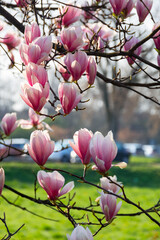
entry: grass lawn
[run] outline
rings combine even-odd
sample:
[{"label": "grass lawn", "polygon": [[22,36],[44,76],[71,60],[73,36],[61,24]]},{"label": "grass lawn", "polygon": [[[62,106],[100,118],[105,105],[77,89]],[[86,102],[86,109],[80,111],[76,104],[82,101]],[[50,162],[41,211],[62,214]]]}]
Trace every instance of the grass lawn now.
[{"label": "grass lawn", "polygon": [[[9,204],[2,198],[0,198],[0,217],[3,217],[3,212],[5,212],[10,231],[13,232],[23,224],[26,225],[11,240],[41,240],[46,239],[61,240],[66,239],[66,233],[71,234],[73,227],[65,218],[54,210],[44,206],[38,205],[23,198],[17,196],[6,189],[3,189],[3,194],[8,200],[13,201],[23,207],[35,213],[47,218],[50,218],[55,221],[50,221],[33,215],[24,210],[15,207]],[[127,168],[122,170],[117,168],[113,168],[109,171],[111,176],[116,174],[119,181],[123,182],[128,197],[136,203],[140,202],[141,206],[147,209],[157,203],[158,199],[160,199],[160,159],[156,159],[139,157],[132,157],[130,162]],[[159,227],[143,214],[142,215],[134,217],[117,216],[113,223],[101,231],[94,239],[97,240],[144,240],[156,240],[160,239],[160,231]],[[6,177],[6,184],[22,192],[31,196],[34,196],[34,185],[35,175],[40,168],[34,163],[5,162],[5,161],[0,164],[5,169]],[[81,184],[75,179],[75,187],[72,193],[76,191],[76,196],[74,200],[80,203],[80,206],[85,206],[89,205],[89,197],[90,195],[93,201],[99,196],[98,191],[87,185]],[[82,168],[80,164],[73,165],[69,164],[53,163],[49,163],[45,165],[54,168],[61,168],[81,176]],[[134,207],[123,203],[119,213],[131,213],[139,211]],[[95,183],[99,183],[99,175],[96,173],[90,170],[87,175],[87,179]],[[43,199],[46,199],[46,194],[40,186],[37,192],[37,196]],[[1,221],[0,224],[0,240],[6,232],[6,231]],[[66,182],[73,180],[70,176],[66,176]],[[92,232],[96,231],[96,227],[89,227]],[[159,221],[159,217],[154,212],[153,216]],[[82,216],[82,213],[77,212],[78,216]]]}]

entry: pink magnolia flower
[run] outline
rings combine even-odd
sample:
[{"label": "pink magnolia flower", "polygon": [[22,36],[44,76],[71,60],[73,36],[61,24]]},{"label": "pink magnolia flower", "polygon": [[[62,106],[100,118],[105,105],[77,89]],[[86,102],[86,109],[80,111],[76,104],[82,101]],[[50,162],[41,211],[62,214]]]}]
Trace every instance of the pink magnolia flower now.
[{"label": "pink magnolia flower", "polygon": [[35,83],[33,86],[27,85],[29,84],[23,83],[21,86],[22,92],[21,96],[24,101],[28,106],[32,108],[36,111],[38,112],[43,108],[47,101],[49,96],[49,84],[47,81],[44,87],[39,83]]},{"label": "pink magnolia flower", "polygon": [[73,137],[75,144],[72,142],[70,142],[70,145],[76,153],[80,158],[83,164],[85,165],[89,164],[91,158],[90,149],[89,151],[89,146],[91,139],[93,135],[93,133],[87,129],[85,128],[80,130],[76,132],[75,133]]},{"label": "pink magnolia flower", "polygon": [[[59,64],[55,65],[57,66],[57,69],[60,73],[65,81],[68,81],[71,75],[69,72],[69,70],[68,72],[66,68],[67,68],[65,65],[63,60],[61,60]],[[63,67],[64,66],[66,67]]]},{"label": "pink magnolia flower", "polygon": [[71,52],[76,50],[80,48],[84,45],[83,39],[83,35],[84,33],[80,27],[68,27],[70,28],[63,29],[61,32],[60,38],[63,45],[66,50]]},{"label": "pink magnolia flower", "polygon": [[[46,123],[42,121],[45,119],[45,116],[41,116],[36,113],[32,108],[29,108],[29,120],[25,120],[23,119],[19,120],[19,126],[24,129],[30,129],[34,127],[40,130],[44,130],[44,128],[45,128],[50,131],[53,131],[49,125]],[[41,112],[42,114],[42,111]]]},{"label": "pink magnolia flower", "polygon": [[3,168],[0,168],[0,196],[1,194],[4,186],[5,178],[5,173]]},{"label": "pink magnolia flower", "polygon": [[101,191],[100,206],[105,216],[106,221],[109,222],[113,220],[113,219],[117,214],[121,207],[122,203],[123,202],[119,202],[117,205],[117,200],[116,196],[109,194],[105,194],[102,192]]},{"label": "pink magnolia flower", "polygon": [[25,42],[27,45],[32,42],[32,41],[38,37],[42,36],[41,35],[40,29],[37,23],[35,22],[30,25],[27,24],[25,27],[25,32],[24,34]]},{"label": "pink magnolia flower", "polygon": [[110,169],[112,164],[112,162],[116,156],[117,152],[117,147],[113,138],[113,134],[110,130],[107,135],[107,136],[104,137],[100,132],[96,132],[93,136],[90,143],[90,152],[94,162],[96,165],[96,169],[103,173],[104,173]]},{"label": "pink magnolia flower", "polygon": [[95,34],[99,37],[106,41],[112,36],[113,36],[113,31],[109,30],[111,29],[101,23],[100,22],[98,23],[89,24],[87,25],[93,32],[93,34]]},{"label": "pink magnolia flower", "polygon": [[137,0],[129,0],[127,4],[123,10],[124,18],[128,17],[130,14],[130,13],[135,6],[135,1]]},{"label": "pink magnolia flower", "polygon": [[[128,51],[135,45],[139,42],[139,39],[133,36],[132,38],[128,39],[126,43],[124,45],[124,47],[123,47],[125,51]],[[142,50],[142,46],[140,46],[134,51],[134,55],[135,54],[139,56]],[[135,59],[134,57],[130,58],[131,57],[126,57],[127,60],[130,65],[131,65],[133,64]]]},{"label": "pink magnolia flower", "polygon": [[33,63],[29,63],[26,67],[26,77],[30,86],[32,86],[36,83],[40,83],[44,88],[45,85],[47,81],[48,83],[48,76],[47,72],[44,68],[44,67],[41,66]]},{"label": "pink magnolia flower", "polygon": [[15,0],[15,1],[17,5],[17,6],[22,7],[26,7],[28,5],[29,1],[30,0]]},{"label": "pink magnolia flower", "polygon": [[74,81],[75,81],[79,80],[82,75],[85,71],[88,63],[88,58],[86,53],[81,51],[78,51],[73,54],[71,53],[67,53],[66,58],[65,56],[64,62],[72,76]]},{"label": "pink magnolia flower", "polygon": [[29,62],[32,62],[36,64],[40,64],[40,63],[48,58],[50,51],[51,53],[52,45],[52,41],[51,36],[46,36],[48,37],[40,37],[36,38],[33,42],[28,45],[26,44],[22,44],[19,49],[21,58],[25,65],[28,65]]},{"label": "pink magnolia flower", "polygon": [[67,233],[67,236],[68,240],[93,240],[93,238],[92,234],[89,229],[90,228],[86,228],[86,229],[79,225],[77,225],[77,226],[73,231],[70,237]]},{"label": "pink magnolia flower", "polygon": [[109,0],[110,3],[113,9],[114,14],[118,16],[126,6],[128,2],[128,0]]},{"label": "pink magnolia flower", "polygon": [[65,114],[69,114],[77,105],[80,101],[82,97],[82,95],[77,93],[77,88],[75,84],[71,83],[60,83],[59,86],[58,91],[59,97],[62,107],[63,110]]},{"label": "pink magnolia flower", "polygon": [[63,16],[60,18],[56,19],[56,21],[59,28],[60,26],[61,25],[67,27],[73,23],[79,20],[79,19],[81,15],[81,10],[75,7],[69,6],[70,7],[66,6],[64,7],[59,8],[60,14]]},{"label": "pink magnolia flower", "polygon": [[2,119],[1,123],[1,127],[3,131],[5,134],[5,135],[9,136],[17,127],[18,126],[17,122],[17,118],[16,113],[7,113],[7,115],[6,113]]},{"label": "pink magnolia flower", "polygon": [[40,125],[40,123],[46,118],[43,116],[41,116],[36,113],[32,108],[29,108],[29,115],[30,121],[32,124],[32,126],[36,126]]},{"label": "pink magnolia flower", "polygon": [[[120,187],[113,183],[107,178],[106,177],[102,177],[100,180],[101,184],[101,187],[105,189],[106,190],[111,191],[116,194],[120,191]],[[117,178],[115,175],[112,177],[110,176],[109,178],[114,182],[120,184],[118,185],[123,185],[119,182],[117,182]]]},{"label": "pink magnolia flower", "polygon": [[0,42],[6,45],[9,51],[16,47],[20,44],[20,38],[14,33],[8,33],[6,34],[5,34],[4,38],[0,38]]},{"label": "pink magnolia flower", "polygon": [[137,0],[136,8],[140,23],[141,22],[143,22],[149,13],[151,9],[153,4],[153,0],[142,0],[144,1],[140,0]]},{"label": "pink magnolia flower", "polygon": [[[160,50],[160,29],[153,37],[153,39],[157,49]],[[160,22],[156,22],[158,23],[154,24],[153,31],[159,27],[160,27]]]},{"label": "pink magnolia flower", "polygon": [[46,162],[47,161],[49,156],[51,155],[54,150],[55,143],[53,142],[55,141],[51,141],[50,137],[47,131],[47,130],[42,131],[40,130],[34,130],[36,131],[32,132],[30,139],[30,145],[27,145],[28,151],[31,157],[38,165],[43,166]]},{"label": "pink magnolia flower", "polygon": [[[38,181],[41,186],[47,193],[50,200],[55,200],[61,196],[71,191],[74,187],[74,183],[73,181],[68,183],[64,186],[65,180],[63,176],[58,172],[56,171],[50,172],[46,172],[41,170],[41,171],[38,172],[37,177]],[[62,188],[63,186],[63,190]]]},{"label": "pink magnolia flower", "polygon": [[110,30],[107,26],[105,26],[101,23],[91,23],[87,24],[87,27],[82,28],[85,34],[84,35],[84,41],[86,45],[82,48],[87,49],[89,48],[89,45],[92,40],[92,44],[97,45],[98,42],[98,49],[99,49],[103,48],[110,38],[111,37],[114,35],[114,32]]},{"label": "pink magnolia flower", "polygon": [[93,57],[89,57],[88,62],[87,68],[86,71],[88,82],[90,85],[93,85],[96,77],[97,70],[97,66],[95,61]]}]

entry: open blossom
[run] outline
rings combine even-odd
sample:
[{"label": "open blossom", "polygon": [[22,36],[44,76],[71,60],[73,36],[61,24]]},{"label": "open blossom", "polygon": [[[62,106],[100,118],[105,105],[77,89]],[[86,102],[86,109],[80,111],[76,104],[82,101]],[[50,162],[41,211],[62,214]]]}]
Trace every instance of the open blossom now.
[{"label": "open blossom", "polygon": [[76,50],[80,48],[84,45],[83,39],[83,35],[84,33],[80,27],[71,27],[64,29],[61,32],[60,38],[63,45],[66,50],[71,52]]},{"label": "open blossom", "polygon": [[118,16],[121,12],[126,6],[128,2],[128,0],[109,0],[110,3],[113,9],[114,14]]},{"label": "open blossom", "polygon": [[[128,39],[126,43],[124,45],[124,47],[123,47],[125,51],[128,51],[135,45],[139,42],[139,39],[133,36],[132,38]],[[142,50],[142,46],[140,46],[134,51],[134,55],[135,54],[139,56]],[[131,57],[126,57],[127,60],[130,65],[131,65],[133,64],[135,59],[134,57],[130,58]]]},{"label": "open blossom", "polygon": [[74,183],[73,181],[68,183],[64,186],[65,180],[64,178],[60,173],[56,171],[50,172],[46,172],[41,170],[41,171],[38,172],[37,177],[38,181],[41,186],[47,193],[50,200],[55,200],[61,196],[71,191],[74,187]]},{"label": "open blossom", "polygon": [[4,37],[2,38],[0,38],[0,42],[6,45],[9,51],[16,47],[20,44],[20,38],[14,33],[6,33]]},{"label": "open blossom", "polygon": [[116,196],[109,194],[104,194],[102,191],[101,193],[100,202],[100,206],[105,216],[106,221],[109,222],[116,216],[121,207],[122,203],[123,202],[119,202],[117,205],[117,200]]},{"label": "open blossom", "polygon": [[[46,123],[42,121],[45,119],[45,116],[41,116],[36,113],[32,108],[29,108],[29,118],[28,120],[22,119],[18,121],[20,122],[18,122],[20,127],[24,129],[30,129],[34,127],[37,129],[41,130],[45,130],[43,129],[45,128],[50,131],[53,131],[52,128]],[[44,109],[40,112],[42,113]]]},{"label": "open blossom", "polygon": [[89,146],[91,139],[93,135],[93,133],[87,129],[85,128],[83,129],[78,130],[80,131],[75,132],[74,137],[73,135],[74,143],[70,141],[70,144],[73,149],[80,158],[83,164],[85,165],[89,164],[91,158],[90,149],[89,151]]},{"label": "open blossom", "polygon": [[29,63],[26,67],[26,77],[30,86],[32,86],[36,83],[40,83],[44,88],[45,85],[47,81],[48,83],[48,75],[46,70],[40,65],[35,64],[33,63]]},{"label": "open blossom", "polygon": [[90,152],[94,162],[96,165],[96,169],[103,173],[104,173],[110,169],[112,164],[112,162],[116,156],[117,152],[117,147],[115,142],[113,138],[113,134],[110,130],[107,135],[104,137],[100,132],[96,132],[93,136],[90,143]]},{"label": "open blossom", "polygon": [[73,231],[70,237],[67,233],[67,236],[68,240],[93,240],[93,238],[92,234],[89,229],[88,226],[86,229],[79,225],[73,230]]},{"label": "open blossom", "polygon": [[106,26],[99,22],[100,23],[88,23],[86,27],[82,27],[83,30],[85,34],[84,35],[84,40],[85,44],[83,48],[86,49],[90,48],[89,47],[90,41],[92,41],[92,44],[97,44],[98,42],[98,46],[95,46],[99,49],[103,48],[108,40],[113,36],[114,32]]},{"label": "open blossom", "polygon": [[47,130],[42,131],[38,130],[34,130],[36,131],[32,132],[30,139],[30,145],[27,146],[28,150],[29,153],[31,157],[38,165],[43,166],[46,162],[47,161],[49,156],[53,153],[55,144],[54,141],[51,141],[50,137],[47,131]]},{"label": "open blossom", "polygon": [[1,123],[1,127],[4,133],[8,136],[16,129],[18,125],[17,122],[17,118],[16,113],[7,113],[7,115],[6,113],[2,119]]},{"label": "open blossom", "polygon": [[[102,177],[100,180],[101,184],[101,187],[105,189],[106,190],[111,191],[116,194],[120,191],[120,187],[119,186],[115,184],[116,183],[120,185],[123,185],[119,182],[117,182],[117,178],[114,174],[113,178],[112,176],[108,177],[112,180],[111,181],[107,178],[106,177]],[[113,181],[114,183],[110,182]]]},{"label": "open blossom", "polygon": [[89,57],[88,60],[88,64],[86,69],[87,79],[89,84],[92,85],[93,85],[96,77],[97,69],[97,65],[93,57]]},{"label": "open blossom", "polygon": [[63,110],[65,114],[69,114],[78,104],[80,101],[82,97],[82,95],[80,94],[78,94],[76,85],[72,83],[60,83],[59,86],[58,91],[59,97],[62,107]]},{"label": "open blossom", "polygon": [[4,186],[5,178],[5,173],[3,168],[0,168],[0,196],[1,194]]},{"label": "open blossom", "polygon": [[25,83],[24,82],[21,86],[22,93],[21,96],[25,103],[34,110],[38,112],[43,108],[47,101],[49,96],[49,84],[47,81],[44,87],[41,84],[37,83],[36,83],[32,86],[29,85]]},{"label": "open blossom", "polygon": [[25,32],[24,34],[25,42],[27,45],[32,42],[32,41],[38,37],[42,36],[41,35],[40,29],[37,23],[35,22],[30,25],[28,23],[25,27]]},{"label": "open blossom", "polygon": [[63,16],[60,18],[56,19],[56,23],[59,27],[61,25],[67,27],[73,23],[79,20],[79,19],[81,15],[81,10],[77,8],[70,6],[67,6],[59,8],[60,14]]},{"label": "open blossom", "polygon": [[36,63],[34,64],[39,64],[43,61],[47,59],[52,48],[52,41],[51,36],[46,36],[48,37],[40,37],[36,38],[33,42],[28,45],[26,44],[21,44],[20,49],[19,48],[21,58],[25,65],[28,65],[29,62]]},{"label": "open blossom", "polygon": [[140,23],[141,22],[143,22],[149,13],[151,9],[153,4],[153,0],[146,0],[140,1],[142,0],[137,0],[136,8]]},{"label": "open blossom", "polygon": [[74,81],[75,81],[79,80],[82,75],[85,71],[88,63],[88,58],[86,53],[81,51],[78,51],[73,54],[71,53],[67,53],[66,58],[65,56],[64,62],[72,76]]}]

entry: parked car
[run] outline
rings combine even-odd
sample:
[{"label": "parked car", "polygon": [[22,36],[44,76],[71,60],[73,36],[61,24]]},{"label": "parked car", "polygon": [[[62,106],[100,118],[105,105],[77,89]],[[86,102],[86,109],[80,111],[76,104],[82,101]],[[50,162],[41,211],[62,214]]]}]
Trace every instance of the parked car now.
[{"label": "parked car", "polygon": [[71,147],[69,143],[69,141],[73,141],[73,139],[62,139],[64,140],[60,140],[56,142],[55,141],[55,145],[54,152],[50,155],[48,159],[51,160],[53,160],[59,162],[59,161],[62,162],[70,162],[70,154],[73,149]]},{"label": "parked car", "polygon": [[128,163],[131,155],[130,151],[126,149],[123,143],[117,142],[116,143],[118,150],[116,157],[114,160],[115,161],[121,162],[125,162]]},{"label": "parked car", "polygon": [[9,155],[10,156],[15,156],[22,155],[21,151],[26,151],[26,144],[30,142],[29,141],[28,139],[20,138],[16,138],[12,139],[6,139],[2,141],[1,139],[0,143],[1,141],[0,146],[1,151],[4,150],[4,155],[3,153],[1,157],[5,157]]},{"label": "parked car", "polygon": [[[124,146],[124,144],[117,142],[116,143],[116,144],[118,148],[118,150],[116,158],[115,157],[114,161],[123,162],[124,162],[128,163],[129,161],[129,157],[130,159],[131,154]],[[70,162],[73,163],[81,163],[81,159],[79,157],[74,151],[73,149],[70,154]]]},{"label": "parked car", "polygon": [[139,143],[125,143],[123,144],[125,148],[126,149],[133,155],[144,155],[143,145]]}]

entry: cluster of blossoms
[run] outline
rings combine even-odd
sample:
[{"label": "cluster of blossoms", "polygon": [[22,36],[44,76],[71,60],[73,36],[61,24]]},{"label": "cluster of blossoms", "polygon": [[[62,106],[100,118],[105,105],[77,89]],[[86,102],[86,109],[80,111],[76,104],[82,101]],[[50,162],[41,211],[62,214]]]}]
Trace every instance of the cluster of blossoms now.
[{"label": "cluster of blossoms", "polygon": [[48,76],[46,71],[42,65],[40,65],[43,61],[47,59],[52,48],[52,43],[51,36],[43,37],[39,36],[41,35],[39,27],[36,23],[31,24],[33,25],[27,25],[25,28],[25,32],[24,36],[25,40],[25,43],[21,44],[20,49],[19,49],[22,60],[26,66],[26,77],[27,83],[23,83],[21,87],[22,91],[21,97],[29,107],[30,107],[35,111],[39,112],[43,108],[47,101],[49,97],[49,87]]},{"label": "cluster of blossoms", "polygon": [[110,3],[112,7],[114,14],[117,16],[121,15],[124,18],[128,17],[130,14],[133,8],[136,7],[137,12],[139,20],[139,22],[143,22],[149,13],[151,9],[153,4],[153,0],[142,0],[144,1],[138,0],[109,0]]},{"label": "cluster of blossoms", "polygon": [[[70,142],[71,146],[80,158],[84,165],[89,165],[91,157],[96,165],[97,166],[93,168],[96,169],[103,175],[111,168],[113,161],[117,153],[117,147],[113,139],[113,136],[111,130],[105,138],[100,132],[93,133],[87,129],[81,129],[74,134],[74,143]],[[107,222],[111,222],[115,217],[121,206],[121,202],[117,203],[117,195],[120,189],[121,183],[118,183],[116,176],[108,178],[104,177],[103,176],[100,180],[103,191],[101,192],[100,201],[100,206]],[[42,188],[47,192],[48,198],[52,201],[58,200],[58,198],[72,190],[74,186],[74,182],[69,182],[64,186],[65,179],[60,173],[56,171],[50,172],[41,171],[38,172],[37,177],[38,181]],[[30,141],[30,145],[28,145],[28,151],[33,160],[39,165],[42,166],[46,163],[49,156],[54,150],[54,141],[51,141],[48,132],[44,131],[36,130],[31,135]],[[68,239],[72,239],[72,236],[76,235],[80,228],[82,232],[88,236],[91,234],[89,230],[77,226],[70,237],[68,235]]]},{"label": "cluster of blossoms", "polygon": [[[111,131],[104,137],[99,131],[94,134],[90,131],[88,129],[84,128],[85,129],[81,129],[75,133],[73,137],[75,143],[71,142],[70,143],[70,144],[73,149],[80,158],[83,165],[87,165],[90,163],[91,157],[96,165],[92,167],[94,170],[98,170],[100,173],[104,174],[111,168],[112,164],[112,162],[115,158],[117,154],[117,147],[115,142],[113,138],[113,135]],[[45,130],[43,131],[37,130],[33,132],[32,132],[30,140],[30,145],[28,145],[28,151],[33,160],[39,165],[42,166],[47,162],[48,158],[54,150],[54,141],[51,141],[50,137],[47,131]],[[125,163],[124,165],[121,165],[121,167],[125,167]],[[45,148],[42,147],[45,146]]]}]

